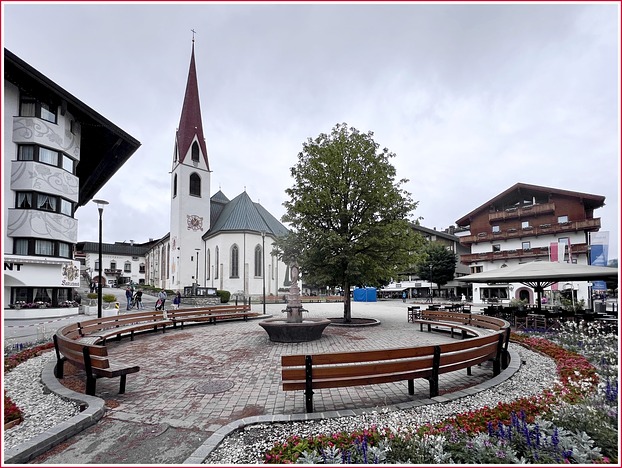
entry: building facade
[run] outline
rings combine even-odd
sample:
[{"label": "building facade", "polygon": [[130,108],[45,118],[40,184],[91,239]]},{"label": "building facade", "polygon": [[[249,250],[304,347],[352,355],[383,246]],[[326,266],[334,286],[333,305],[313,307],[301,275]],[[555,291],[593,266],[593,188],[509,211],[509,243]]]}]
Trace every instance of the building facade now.
[{"label": "building facade", "polygon": [[[605,197],[596,195],[520,183],[518,183],[503,192],[456,221],[461,244],[469,248],[470,253],[461,256],[460,261],[470,269],[469,273],[477,273],[515,264],[533,261],[567,261],[580,264],[589,264],[590,233],[600,230],[600,219],[594,217],[594,211],[604,205]],[[491,301],[508,302],[512,299],[522,299],[534,304],[535,294],[532,288],[517,283],[513,284],[473,285],[473,301],[483,303]],[[553,285],[548,291],[570,290],[577,300],[584,299],[588,304],[590,295],[588,282],[575,282],[561,285]]]},{"label": "building facade", "polygon": [[[459,258],[463,255],[469,253],[469,248],[460,243],[460,239],[456,234],[456,230],[453,225],[448,228],[438,232],[435,227],[431,229],[417,224],[412,225],[413,230],[422,236],[427,242],[437,242],[456,255],[457,262],[454,279],[441,287],[441,294],[443,298],[450,299],[460,299],[463,295],[466,297],[470,296],[470,285],[459,280],[461,276],[469,275],[469,268],[459,262]],[[405,291],[407,298],[427,298],[432,294],[437,296],[438,290],[437,285],[426,280],[422,280],[414,273],[407,273],[401,276],[400,281],[393,281],[388,285],[380,290],[380,294],[386,297],[403,297],[401,296]]]},{"label": "building facade", "polygon": [[170,232],[153,244],[145,256],[145,280],[147,284],[175,291],[187,291],[189,287],[214,288],[247,297],[276,294],[285,287],[288,267],[273,254],[275,239],[287,232],[286,228],[260,204],[252,201],[246,191],[231,200],[220,190],[211,197],[211,169],[203,129],[193,42],[188,76],[180,120],[176,134],[171,172],[171,201]]},{"label": "building facade", "polygon": [[3,254],[4,258],[3,305],[5,318],[29,318],[52,317],[76,314],[78,309],[73,300],[73,289],[80,286],[80,264],[74,258],[74,247],[77,241],[78,223],[74,216],[76,209],[88,202],[107,180],[131,155],[141,144],[9,51],[4,50],[3,124],[3,215],[4,236]]},{"label": "building facade", "polygon": [[131,240],[129,243],[119,242],[112,244],[102,243],[102,277],[99,276],[99,244],[95,242],[77,242],[76,247],[75,258],[79,261],[87,283],[97,283],[101,281],[102,285],[108,287],[124,287],[128,285],[136,285],[145,284],[146,261],[145,256],[153,243],[141,244],[135,244]]}]

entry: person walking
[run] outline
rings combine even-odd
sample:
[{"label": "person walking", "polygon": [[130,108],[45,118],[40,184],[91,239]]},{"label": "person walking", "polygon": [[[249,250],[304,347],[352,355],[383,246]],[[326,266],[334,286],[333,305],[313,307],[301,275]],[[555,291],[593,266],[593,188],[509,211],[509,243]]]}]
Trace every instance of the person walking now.
[{"label": "person walking", "polygon": [[135,300],[135,304],[138,310],[142,310],[143,309],[142,300],[142,289],[138,289],[134,296]]},{"label": "person walking", "polygon": [[127,289],[126,290],[125,293],[127,302],[126,309],[128,311],[132,309],[132,292],[129,286],[125,288]]},{"label": "person walking", "polygon": [[406,301],[407,295],[405,291],[402,293],[402,297],[404,304]]},{"label": "person walking", "polygon": [[181,302],[181,295],[180,291],[177,291],[175,296],[173,299],[173,308],[175,309],[179,309],[179,306]]},{"label": "person walking", "polygon": [[164,305],[167,298],[167,294],[165,290],[163,288],[158,295],[158,300],[159,304],[155,304],[157,305],[156,309],[159,310],[164,310]]}]

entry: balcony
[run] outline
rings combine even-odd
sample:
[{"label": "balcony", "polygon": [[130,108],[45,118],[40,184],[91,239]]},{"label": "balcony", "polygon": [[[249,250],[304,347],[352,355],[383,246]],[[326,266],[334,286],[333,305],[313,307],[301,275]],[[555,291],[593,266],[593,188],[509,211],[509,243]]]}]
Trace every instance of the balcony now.
[{"label": "balcony", "polygon": [[543,203],[545,204],[540,204],[518,207],[513,207],[500,211],[489,213],[489,220],[491,223],[512,219],[520,218],[528,216],[531,217],[543,214],[555,212],[555,203]]},{"label": "balcony", "polygon": [[597,231],[601,227],[600,218],[593,218],[580,221],[571,221],[563,223],[547,224],[536,224],[527,228],[521,229],[511,228],[504,231],[496,232],[481,232],[476,235],[461,237],[459,242],[464,245],[469,245],[475,243],[504,240],[528,237],[536,237],[546,235],[555,235],[566,232],[589,231]]},{"label": "balcony", "polygon": [[[498,260],[525,259],[533,259],[533,260],[544,257],[548,260],[549,248],[546,246],[527,249],[515,249],[502,251],[488,252],[473,254],[460,255],[460,262],[467,265],[472,263]],[[571,245],[571,252],[573,256],[588,253],[588,244],[584,243],[585,244],[579,244]]]}]

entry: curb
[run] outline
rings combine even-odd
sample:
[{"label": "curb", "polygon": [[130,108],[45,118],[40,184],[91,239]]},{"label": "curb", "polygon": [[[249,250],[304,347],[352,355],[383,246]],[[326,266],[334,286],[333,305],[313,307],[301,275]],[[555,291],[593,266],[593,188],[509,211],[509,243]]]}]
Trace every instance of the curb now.
[{"label": "curb", "polygon": [[52,392],[62,398],[74,401],[81,405],[85,405],[86,409],[77,415],[51,428],[31,439],[4,451],[4,464],[24,464],[44,453],[99,421],[105,414],[104,399],[75,392],[63,386],[54,375],[55,359],[44,367],[41,376],[42,384]]},{"label": "curb", "polygon": [[[255,424],[261,424],[279,422],[292,422],[314,420],[361,415],[374,411],[378,411],[378,407],[371,408],[329,411],[317,413],[301,413],[286,415],[275,415],[255,416],[237,420],[221,427],[184,461],[183,464],[199,465],[204,463],[205,459],[219,446],[222,441],[232,433],[247,426]],[[519,370],[521,364],[519,355],[515,351],[509,350],[510,358],[510,364],[500,374],[480,384],[451,393],[429,399],[424,399],[382,407],[388,410],[405,410],[424,405],[448,402],[479,393],[493,387],[510,378]]]}]

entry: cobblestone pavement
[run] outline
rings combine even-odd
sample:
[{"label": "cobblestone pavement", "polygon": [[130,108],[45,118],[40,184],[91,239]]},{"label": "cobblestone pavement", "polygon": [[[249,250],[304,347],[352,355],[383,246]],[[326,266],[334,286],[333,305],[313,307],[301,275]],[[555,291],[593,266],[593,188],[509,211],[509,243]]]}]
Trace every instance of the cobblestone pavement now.
[{"label": "cobblestone pavement", "polygon": [[[97,379],[97,396],[106,400],[109,408],[104,418],[93,427],[82,432],[48,454],[38,458],[34,463],[115,463],[119,455],[119,447],[125,447],[124,463],[132,463],[131,446],[136,450],[135,463],[179,463],[203,441],[221,427],[235,420],[252,416],[305,413],[304,392],[285,392],[281,390],[280,355],[380,349],[443,343],[454,340],[442,333],[420,332],[418,326],[407,322],[406,305],[399,300],[373,303],[352,303],[352,317],[376,318],[382,323],[376,326],[353,328],[328,326],[320,340],[304,343],[272,343],[256,320],[205,324],[140,335],[132,341],[125,337],[121,342],[108,341],[108,352],[113,358],[140,365],[140,373],[128,375],[126,394],[118,395],[119,379]],[[429,385],[425,379],[415,380],[415,395],[409,395],[406,382],[316,391],[314,398],[315,412],[380,407],[429,398]],[[127,439],[132,437],[128,432],[143,432],[149,427],[154,434],[168,431],[168,443],[178,447],[176,458],[157,458],[166,443],[150,448],[151,457],[135,442],[126,446],[113,443],[115,438]],[[465,371],[441,375],[439,382],[441,395],[484,382],[492,377],[491,366],[484,365],[473,368],[472,376],[467,376]],[[342,317],[343,303],[328,304],[304,304],[308,317]],[[267,312],[275,317],[282,316],[283,304],[267,304]],[[116,425],[116,431],[107,436],[105,429]],[[253,310],[261,313],[263,305],[253,305]]]}]

